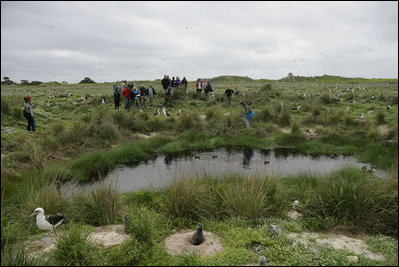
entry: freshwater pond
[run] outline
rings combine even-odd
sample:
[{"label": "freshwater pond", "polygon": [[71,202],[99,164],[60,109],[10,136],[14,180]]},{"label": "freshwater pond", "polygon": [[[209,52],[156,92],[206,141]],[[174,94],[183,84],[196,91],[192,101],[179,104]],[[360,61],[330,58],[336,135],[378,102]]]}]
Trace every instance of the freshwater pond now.
[{"label": "freshwater pond", "polygon": [[[192,177],[203,176],[204,174],[215,177],[222,177],[233,174],[248,176],[249,175],[272,175],[278,177],[297,176],[301,174],[325,175],[348,166],[360,168],[367,165],[367,169],[372,168],[370,164],[358,162],[356,158],[352,157],[345,157],[341,155],[332,156],[318,155],[307,155],[301,154],[293,150],[280,148],[272,150],[248,149],[236,149],[220,148],[212,151],[200,152],[196,153],[192,152],[187,152],[178,156],[168,156],[162,155],[150,160],[144,161],[134,167],[121,166],[112,171],[103,181],[115,184],[119,192],[127,192],[145,190],[159,189],[168,185],[175,179],[180,179],[187,176]],[[80,188],[84,190],[89,190],[93,184],[79,184],[75,182],[68,182],[61,187],[62,193],[67,196],[76,192]],[[380,178],[385,178],[387,175],[385,171],[373,169],[373,173]]]}]

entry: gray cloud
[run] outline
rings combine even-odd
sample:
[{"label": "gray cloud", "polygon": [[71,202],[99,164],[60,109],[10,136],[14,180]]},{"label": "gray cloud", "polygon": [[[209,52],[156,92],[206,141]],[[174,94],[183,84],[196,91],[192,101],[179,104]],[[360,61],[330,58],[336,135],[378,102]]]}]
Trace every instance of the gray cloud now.
[{"label": "gray cloud", "polygon": [[347,2],[249,2],[164,2],[37,2],[1,1],[1,75],[10,77],[14,81],[27,80],[78,82],[87,76],[98,82],[126,79],[136,80],[161,78],[165,74],[184,76],[191,80],[201,77],[211,77],[225,74],[264,78],[277,79],[289,74],[311,76],[323,74],[371,78],[375,77],[398,78],[398,23],[397,2]]}]

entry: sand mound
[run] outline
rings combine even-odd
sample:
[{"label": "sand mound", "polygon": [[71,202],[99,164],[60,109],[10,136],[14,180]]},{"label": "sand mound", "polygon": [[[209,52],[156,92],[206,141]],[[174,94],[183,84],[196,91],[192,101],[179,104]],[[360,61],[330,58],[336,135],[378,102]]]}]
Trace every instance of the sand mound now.
[{"label": "sand mound", "polygon": [[300,242],[306,246],[312,248],[317,249],[317,246],[325,244],[329,245],[335,249],[344,249],[352,252],[355,254],[359,255],[363,254],[367,257],[373,260],[380,261],[386,260],[384,256],[371,252],[368,248],[367,244],[361,239],[353,238],[342,235],[334,234],[322,234],[316,233],[305,232],[301,233],[289,233],[288,237]]},{"label": "sand mound", "polygon": [[186,253],[190,253],[194,252],[199,253],[200,256],[207,255],[213,255],[223,250],[223,248],[217,236],[210,232],[204,230],[203,232],[205,239],[203,243],[199,245],[195,246],[190,243],[192,236],[195,231],[193,230],[189,230],[185,229],[178,232],[170,236],[165,239],[165,248],[168,253],[174,255]]}]

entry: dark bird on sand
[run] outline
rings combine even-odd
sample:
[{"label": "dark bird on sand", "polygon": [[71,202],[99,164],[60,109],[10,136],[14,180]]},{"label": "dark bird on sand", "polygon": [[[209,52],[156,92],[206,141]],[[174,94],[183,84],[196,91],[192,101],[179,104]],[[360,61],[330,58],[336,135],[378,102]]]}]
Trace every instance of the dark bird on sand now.
[{"label": "dark bird on sand", "polygon": [[197,229],[194,233],[192,237],[192,245],[200,245],[204,240],[204,236],[202,230],[202,224],[200,223],[197,224]]},{"label": "dark bird on sand", "polygon": [[259,266],[266,266],[266,260],[265,256],[260,256],[259,259]]}]

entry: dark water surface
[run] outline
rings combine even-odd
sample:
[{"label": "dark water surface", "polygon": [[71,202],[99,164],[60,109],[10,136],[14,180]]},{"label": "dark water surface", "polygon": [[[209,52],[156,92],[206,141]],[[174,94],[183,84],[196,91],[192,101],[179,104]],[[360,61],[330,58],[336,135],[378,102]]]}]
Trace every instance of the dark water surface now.
[{"label": "dark water surface", "polygon": [[[354,157],[345,157],[341,155],[333,156],[326,156],[322,155],[314,156],[301,154],[292,150],[286,149],[263,150],[257,149],[233,149],[222,148],[211,151],[195,153],[191,152],[186,153],[180,156],[174,157],[162,155],[150,160],[142,162],[136,166],[132,167],[121,166],[117,168],[106,177],[104,181],[114,183],[120,192],[125,192],[156,189],[164,187],[171,183],[174,179],[178,179],[189,176],[192,177],[201,176],[204,174],[215,177],[222,177],[229,174],[256,175],[272,175],[278,177],[297,176],[300,174],[309,174],[322,176],[349,166],[361,168],[366,165],[369,170],[372,165],[358,162]],[[73,194],[78,188],[89,189],[93,184],[78,184],[74,182],[68,182],[61,187],[63,194],[68,195]],[[379,170],[373,170],[374,174],[379,177],[384,178],[387,176],[386,172]]]}]

